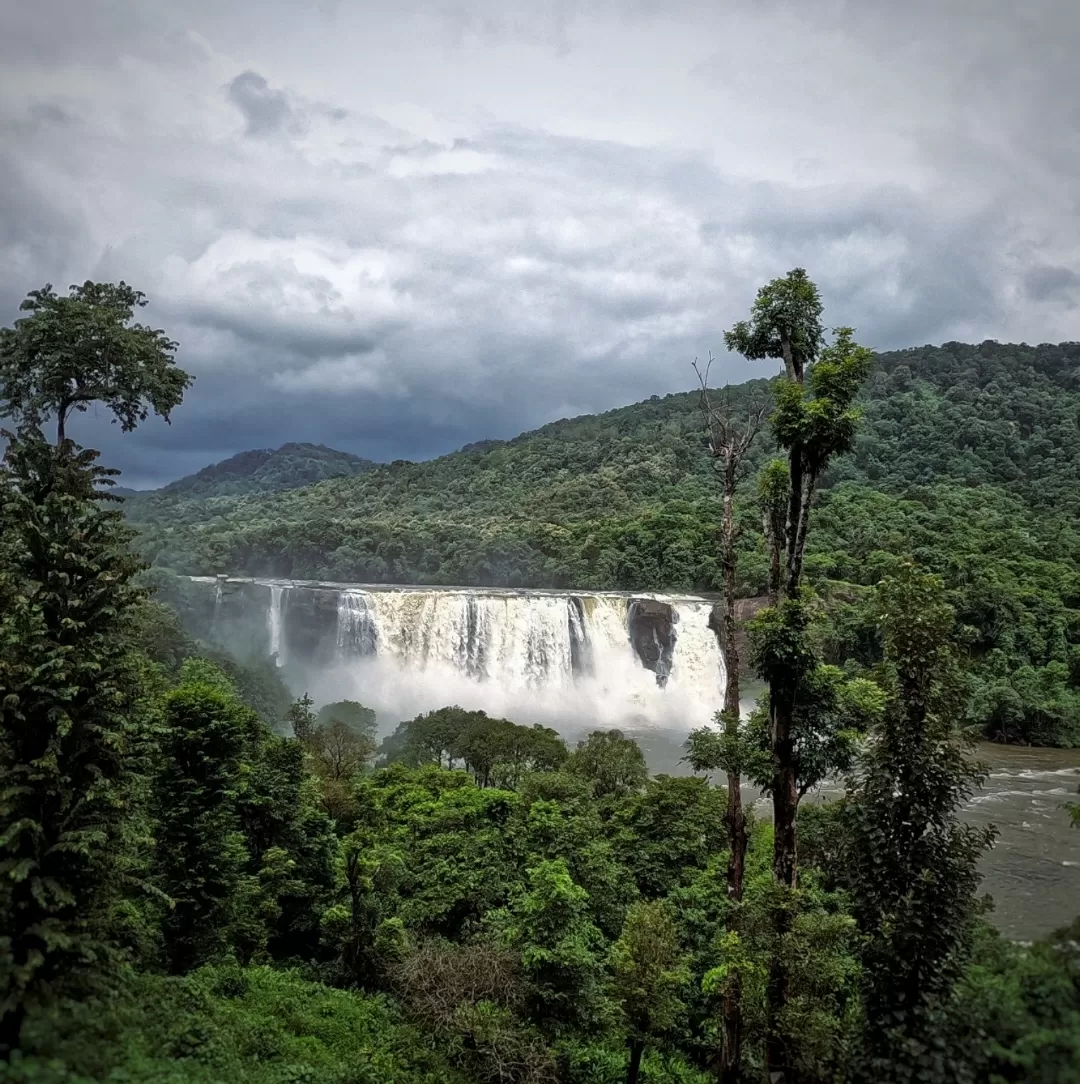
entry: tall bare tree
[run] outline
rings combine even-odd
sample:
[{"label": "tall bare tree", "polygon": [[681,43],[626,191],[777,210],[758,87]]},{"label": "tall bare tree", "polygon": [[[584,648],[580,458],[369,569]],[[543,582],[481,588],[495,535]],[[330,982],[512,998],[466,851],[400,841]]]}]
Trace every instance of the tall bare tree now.
[{"label": "tall bare tree", "polygon": [[[743,470],[744,458],[761,428],[768,407],[763,403],[754,403],[744,412],[735,412],[728,389],[718,395],[710,391],[708,381],[713,359],[711,354],[703,370],[695,359],[693,366],[700,385],[700,408],[710,454],[722,486],[722,510],[719,545],[724,587],[723,610],[723,634],[727,675],[723,708],[720,714],[724,733],[719,743],[700,740],[692,742],[691,760],[696,767],[725,768],[727,791],[726,825],[730,849],[727,877],[728,898],[734,906],[742,900],[747,836],[741,789],[740,694],[740,657],[737,636],[736,595],[737,565],[737,530],[734,513],[735,492]],[[742,1041],[741,980],[734,971],[724,993],[722,1005],[723,1038],[718,1077],[725,1084],[738,1080]],[[738,920],[738,907],[732,906],[730,925],[733,929]]]},{"label": "tall bare tree", "polygon": [[[781,887],[794,891],[797,879],[797,810],[799,798],[795,725],[796,707],[812,657],[805,638],[809,617],[802,594],[802,571],[811,504],[819,478],[832,457],[849,450],[853,442],[858,412],[852,404],[869,370],[871,352],[855,344],[851,328],[837,328],[835,341],[827,347],[820,294],[804,269],[798,268],[760,288],[747,321],[740,321],[724,336],[727,347],[751,360],[782,359],[784,370],[775,387],[776,405],[769,422],[778,447],[787,453],[787,509],[783,527],[783,574],[773,579],[774,608],[761,616],[756,647],[758,669],[769,685],[774,835],[773,875]],[[782,954],[778,950],[771,961],[768,989],[769,1026],[766,1048],[766,1062],[774,1084],[793,1084],[797,1079],[796,1060],[779,1022],[788,1000],[788,974]],[[761,495],[769,540],[775,548],[781,534],[774,513],[782,476],[775,468]],[[777,908],[775,921],[778,946],[782,944],[793,917],[790,893]]]}]

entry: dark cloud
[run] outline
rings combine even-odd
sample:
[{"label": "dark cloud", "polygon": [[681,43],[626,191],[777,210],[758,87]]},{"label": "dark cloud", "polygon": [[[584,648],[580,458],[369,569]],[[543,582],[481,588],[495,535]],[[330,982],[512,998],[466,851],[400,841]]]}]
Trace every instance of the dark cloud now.
[{"label": "dark cloud", "polygon": [[1060,266],[1040,265],[1030,269],[1024,276],[1024,287],[1028,297],[1035,301],[1062,300],[1074,306],[1080,294],[1080,274],[1070,268]]},{"label": "dark cloud", "polygon": [[228,85],[228,96],[230,101],[239,108],[246,121],[246,133],[250,136],[258,136],[280,131],[290,119],[291,111],[287,97],[283,91],[271,89],[266,79],[254,71],[246,71],[236,76]]},{"label": "dark cloud", "polygon": [[714,350],[720,380],[761,374],[723,352],[721,330],[744,313],[761,281],[804,265],[823,287],[829,323],[856,325],[861,339],[880,349],[951,339],[1075,339],[1080,237],[1076,95],[1071,93],[1080,11],[1063,0],[915,0],[904,6],[877,0],[771,0],[708,6],[690,0],[533,4],[518,0],[372,0],[362,5],[261,0],[121,0],[107,6],[44,0],[0,15],[0,322],[10,322],[25,291],[43,283],[125,278],[150,294],[149,319],[181,343],[180,362],[198,378],[170,427],[154,420],[124,436],[101,413],[80,418],[78,431],[137,485],[157,484],[245,448],[311,439],[379,459],[424,458],[472,441],[690,386],[690,359]]}]

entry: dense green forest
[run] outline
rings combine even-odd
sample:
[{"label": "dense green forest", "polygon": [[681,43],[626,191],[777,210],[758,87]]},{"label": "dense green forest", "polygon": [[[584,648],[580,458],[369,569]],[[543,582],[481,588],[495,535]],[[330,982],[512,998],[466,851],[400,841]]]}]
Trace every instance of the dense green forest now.
[{"label": "dense green forest", "polygon": [[[271,496],[263,492],[206,501],[187,499],[187,492],[131,509],[152,560],[185,573],[229,572],[375,582],[442,583],[611,588],[719,588],[714,553],[698,543],[716,519],[717,493],[705,444],[696,392],[653,399],[599,415],[553,423],[509,441],[487,441],[423,463],[396,462],[359,475]],[[820,485],[823,502],[843,482],[856,495],[869,488],[927,505],[926,486],[1003,491],[1015,500],[1034,555],[1069,562],[1077,555],[1071,529],[1080,514],[1080,498],[1074,481],[1080,468],[1080,344],[1033,347],[985,343],[978,347],[954,343],[878,355],[864,395],[864,418],[852,454],[834,464]],[[754,381],[732,388],[733,407],[768,394],[767,381]],[[760,564],[743,573],[746,594],[765,590]],[[753,448],[749,465],[756,466],[772,453],[764,436]]]},{"label": "dense green forest", "polygon": [[[1035,743],[1080,744],[1080,422],[1080,344],[1021,346],[988,342],[976,347],[957,343],[879,354],[862,396],[863,418],[851,453],[835,461],[820,481],[806,561],[809,579],[843,609],[846,638],[836,641],[832,661],[871,663],[877,657],[875,635],[859,598],[905,556],[942,576],[953,595],[981,684],[971,715],[990,737]],[[133,503],[128,515],[139,525],[141,550],[154,564],[184,573],[276,575],[344,581],[594,588],[716,590],[721,584],[717,546],[718,487],[706,449],[697,393],[685,393],[550,425],[507,442],[487,441],[429,462],[397,464],[283,493],[252,492],[240,497],[188,498],[187,490]],[[764,434],[750,449],[742,494],[738,591],[745,596],[765,594],[769,561],[753,498],[753,473],[772,452]],[[769,396],[768,382],[753,381],[730,390],[733,411]]]},{"label": "dense green forest", "polygon": [[[957,812],[982,780],[964,711],[988,686],[970,682],[973,651],[990,677],[1000,663],[1012,689],[1023,666],[1008,651],[1051,654],[1071,645],[1060,594],[989,646],[961,608],[987,557],[993,577],[1019,559],[1037,583],[1047,556],[1015,553],[1025,534],[1010,518],[1018,506],[1053,520],[1054,487],[980,503],[961,485],[923,492],[917,502],[846,483],[832,488],[812,520],[804,513],[818,479],[857,439],[855,397],[872,361],[845,328],[827,342],[816,288],[799,268],[760,290],[750,318],[729,333],[745,356],[784,357],[768,432],[787,459],[766,471],[765,521],[790,508],[785,536],[772,529],[765,584],[773,597],[748,626],[752,668],[767,688],[748,727],[707,728],[691,735],[688,755],[699,776],[650,777],[641,748],[617,730],[595,731],[570,748],[555,731],[448,706],[403,722],[379,745],[375,714],[359,702],[288,696],[272,666],[245,666],[191,639],[174,611],[152,598],[133,530],[107,491],[115,474],[65,436],[64,421],[78,403],[99,402],[129,430],[152,410],[168,417],[188,383],[164,334],[132,321],[146,299],[123,283],[31,293],[15,326],[0,330],[0,406],[11,424],[0,477],[0,1079],[15,1084],[218,1084],[705,1084],[916,1084],[1080,1083],[1080,927],[1035,944],[1013,944],[992,932],[977,866],[995,833],[962,823]],[[830,539],[866,539],[858,514],[868,507],[926,563],[951,536],[955,562],[937,573],[867,541],[866,557],[845,556]],[[772,805],[772,819],[730,814],[741,776],[758,781]],[[803,802],[809,786],[834,771],[847,778],[842,800]],[[961,541],[963,520],[983,533],[984,545]],[[1080,824],[1080,802],[1060,811]],[[724,769],[725,788],[702,773]]]}]

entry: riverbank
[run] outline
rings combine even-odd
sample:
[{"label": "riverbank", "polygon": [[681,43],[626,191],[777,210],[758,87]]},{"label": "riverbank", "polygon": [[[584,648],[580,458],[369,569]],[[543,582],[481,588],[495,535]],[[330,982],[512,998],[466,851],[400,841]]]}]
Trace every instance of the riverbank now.
[{"label": "riverbank", "polygon": [[[976,757],[987,765],[988,774],[983,786],[964,807],[963,818],[971,824],[997,827],[996,845],[982,858],[982,890],[994,897],[993,924],[1008,938],[1024,941],[1041,937],[1071,922],[1080,912],[1080,832],[1073,828],[1063,804],[1075,797],[1080,778],[1080,750],[1026,747],[985,742],[977,746]],[[642,745],[653,774],[693,775],[688,765],[682,762],[684,736],[670,731],[627,731]],[[745,787],[747,801],[756,801],[757,816],[770,817],[771,807],[754,788]],[[808,802],[827,800],[842,793],[840,786],[826,785],[803,799]]]}]

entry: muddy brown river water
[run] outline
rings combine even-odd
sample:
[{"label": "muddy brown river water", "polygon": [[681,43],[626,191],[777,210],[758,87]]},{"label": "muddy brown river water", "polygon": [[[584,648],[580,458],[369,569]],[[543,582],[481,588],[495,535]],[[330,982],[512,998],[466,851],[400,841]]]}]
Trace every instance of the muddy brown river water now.
[{"label": "muddy brown river water", "polygon": [[[990,769],[984,787],[967,803],[962,816],[972,824],[997,826],[998,836],[994,848],[982,859],[983,890],[994,898],[993,921],[1008,938],[1030,941],[1070,922],[1080,914],[1080,830],[1072,828],[1063,803],[1076,800],[1080,776],[1080,750],[1030,748],[983,743],[975,753]],[[690,774],[688,767],[680,762],[683,738],[672,732],[643,731],[632,733],[645,750],[653,773]],[[840,793],[837,788],[824,787],[815,796],[825,798]],[[769,816],[768,801],[757,802],[758,815]]]}]

